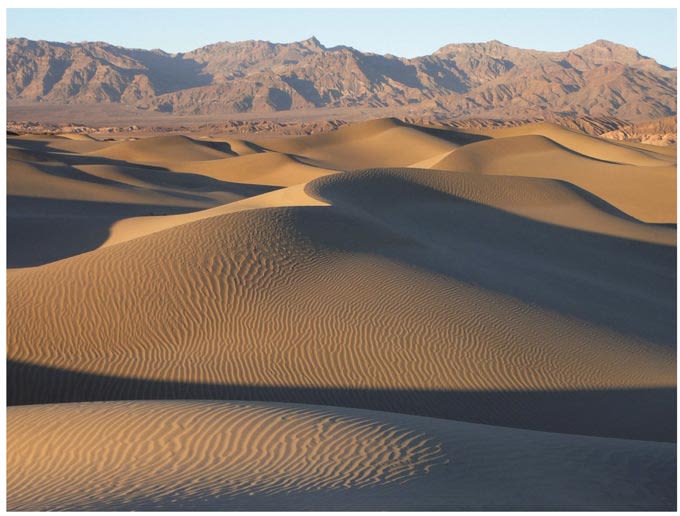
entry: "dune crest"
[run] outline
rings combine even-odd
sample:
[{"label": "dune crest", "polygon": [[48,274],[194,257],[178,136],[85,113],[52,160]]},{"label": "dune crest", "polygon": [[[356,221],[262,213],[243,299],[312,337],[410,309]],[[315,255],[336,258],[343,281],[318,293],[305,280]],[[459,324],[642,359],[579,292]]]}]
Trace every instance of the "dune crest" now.
[{"label": "dune crest", "polygon": [[609,160],[618,158],[616,148],[612,154],[598,154],[609,158],[605,160],[580,152],[589,150],[577,145],[568,149],[541,134],[529,134],[518,136],[507,136],[474,143],[452,152],[439,161],[428,166],[433,169],[501,175],[548,178],[566,181],[600,198],[638,220],[654,223],[675,223],[677,218],[676,211],[677,202],[675,189],[676,175],[675,165],[663,159],[640,160],[654,165],[621,164]]},{"label": "dune crest", "polygon": [[333,132],[310,136],[272,139],[254,139],[257,143],[266,149],[289,154],[304,156],[315,161],[321,166],[344,170],[377,167],[390,167],[407,166],[412,163],[456,148],[476,138],[459,131],[447,131],[433,132],[426,129],[401,122],[396,119],[388,118],[357,123],[339,128]]},{"label": "dune crest", "polygon": [[488,129],[482,129],[478,131],[493,138],[531,135],[547,137],[562,146],[585,156],[597,159],[616,163],[640,166],[662,166],[675,161],[669,154],[672,150],[656,147],[643,149],[634,145],[596,137],[571,129],[566,128],[550,122],[543,122],[508,128]]},{"label": "dune crest", "polygon": [[227,145],[193,139],[185,136],[177,135],[164,136],[164,135],[138,140],[114,143],[100,150],[93,151],[92,155],[139,162],[159,162],[181,160],[203,161],[215,159],[222,159],[234,154]]}]

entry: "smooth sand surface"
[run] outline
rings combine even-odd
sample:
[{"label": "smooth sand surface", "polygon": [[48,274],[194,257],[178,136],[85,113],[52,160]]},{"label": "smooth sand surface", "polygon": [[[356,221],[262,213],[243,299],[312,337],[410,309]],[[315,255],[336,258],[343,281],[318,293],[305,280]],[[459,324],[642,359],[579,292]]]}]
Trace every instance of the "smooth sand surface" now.
[{"label": "smooth sand surface", "polygon": [[456,148],[465,143],[476,140],[478,136],[456,131],[436,131],[409,125],[394,119],[382,119],[366,122],[362,122],[343,127],[333,132],[316,135],[288,138],[254,139],[260,146],[268,150],[302,156],[324,167],[346,170],[374,167],[392,167],[407,166],[412,163]]},{"label": "smooth sand surface", "polygon": [[519,509],[552,510],[563,508],[599,510],[669,510],[675,503],[675,447],[671,444],[536,432],[371,411],[289,404],[234,402],[139,401],[45,405],[11,407],[8,412],[8,510],[278,510],[285,509],[366,510]]},{"label": "smooth sand surface", "polygon": [[[644,155],[644,165],[623,164],[591,157],[586,152],[593,148],[597,149],[601,142],[596,146],[576,145],[572,148],[564,147],[544,135],[524,135],[487,140],[471,144],[448,154],[436,163],[429,164],[428,168],[461,172],[474,172],[487,174],[550,178],[566,181],[591,193],[638,220],[655,223],[676,223],[676,198],[675,194],[676,166],[661,158],[656,160]],[[612,158],[619,157],[619,149],[613,149]]]},{"label": "smooth sand surface", "polygon": [[546,137],[566,148],[592,158],[623,164],[627,164],[639,166],[661,166],[667,163],[674,164],[676,153],[673,147],[643,146],[636,144],[629,144],[595,137],[548,122],[544,122],[508,128],[492,129],[481,129],[479,133],[495,138],[505,138],[515,136],[537,135]]},{"label": "smooth sand surface", "polygon": [[173,171],[189,171],[224,181],[252,184],[276,186],[282,187],[305,183],[319,177],[337,172],[336,170],[308,164],[293,156],[276,152],[259,152],[226,159],[197,162],[175,162],[169,165]]},{"label": "smooth sand surface", "polygon": [[93,155],[122,160],[140,162],[168,161],[183,160],[200,161],[223,158],[234,154],[228,145],[206,141],[196,140],[182,135],[173,135],[169,136],[158,136],[132,141],[113,143],[109,146],[92,152]]},{"label": "smooth sand surface", "polygon": [[[47,137],[9,137],[7,318],[8,398],[16,446],[8,498],[16,508],[370,507],[383,508],[671,507],[674,502],[676,351],[675,154],[594,138],[544,124],[476,134],[413,126],[388,119],[352,125],[320,136],[246,140],[170,136],[115,142]],[[388,482],[385,463],[416,452],[441,448],[444,458],[405,466],[408,483]],[[326,417],[344,440],[310,455]],[[247,428],[233,444],[200,428]],[[230,457],[232,449],[242,449],[253,467],[246,475]],[[123,467],[145,445],[151,450],[137,471]],[[243,413],[233,404],[182,400],[249,400],[254,412]],[[150,445],[118,435],[167,442],[181,428],[176,444]],[[273,424],[278,413],[293,410],[291,426]],[[160,433],[147,435],[137,430],[155,420]],[[325,408],[285,407],[272,402],[315,404]],[[153,483],[173,460],[182,465]],[[99,427],[111,432],[98,448]],[[95,473],[92,456],[108,465]],[[138,400],[175,400],[149,405]],[[363,420],[356,429],[345,417]],[[400,431],[424,437],[410,441]],[[36,443],[64,441],[56,447]]]}]

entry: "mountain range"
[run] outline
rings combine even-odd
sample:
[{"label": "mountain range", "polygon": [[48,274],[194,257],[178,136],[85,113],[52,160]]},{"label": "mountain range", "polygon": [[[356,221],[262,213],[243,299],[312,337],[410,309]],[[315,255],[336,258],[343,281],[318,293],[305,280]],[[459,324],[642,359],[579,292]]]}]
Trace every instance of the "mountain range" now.
[{"label": "mountain range", "polygon": [[660,64],[632,48],[602,40],[569,51],[551,52],[516,48],[497,41],[446,45],[430,55],[410,59],[367,53],[345,46],[327,48],[314,37],[300,42],[278,44],[265,41],[225,42],[213,44],[185,53],[170,54],[160,50],[127,49],[102,42],[62,43],[15,38],[7,40],[7,96],[9,105],[37,103],[48,104],[119,104],[151,112],[164,112],[182,115],[264,114],[281,111],[295,112],[345,108],[387,108],[399,115],[441,114],[453,117],[496,117],[513,118],[542,116],[548,113],[570,116],[615,117],[633,122],[676,114],[677,70]]}]

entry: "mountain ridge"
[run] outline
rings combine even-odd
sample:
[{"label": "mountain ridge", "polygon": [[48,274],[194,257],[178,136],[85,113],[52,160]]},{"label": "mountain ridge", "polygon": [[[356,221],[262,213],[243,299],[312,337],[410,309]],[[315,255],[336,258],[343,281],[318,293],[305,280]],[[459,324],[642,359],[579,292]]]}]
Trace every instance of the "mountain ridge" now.
[{"label": "mountain ridge", "polygon": [[62,43],[15,38],[7,39],[7,98],[9,103],[89,104],[122,104],[142,110],[179,114],[211,114],[266,113],[327,108],[389,108],[401,114],[444,114],[456,117],[526,117],[552,113],[564,115],[611,116],[632,121],[675,115],[677,70],[665,66],[627,46],[602,39],[569,51],[556,52],[516,48],[496,40],[478,43],[452,43],[435,50],[432,54],[411,58],[365,52],[343,45],[327,48],[314,36],[291,44],[258,40],[213,43],[190,51],[171,54],[161,50],[131,49],[102,42]]}]

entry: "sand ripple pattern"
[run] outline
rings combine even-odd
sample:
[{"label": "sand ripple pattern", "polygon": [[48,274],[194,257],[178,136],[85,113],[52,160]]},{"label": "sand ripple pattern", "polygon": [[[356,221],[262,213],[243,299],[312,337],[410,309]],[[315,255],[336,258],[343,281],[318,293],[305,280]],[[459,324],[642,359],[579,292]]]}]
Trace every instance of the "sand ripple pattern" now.
[{"label": "sand ripple pattern", "polygon": [[[333,207],[300,207],[253,210],[200,220],[35,269],[11,271],[8,277],[8,354],[12,360],[96,374],[158,380],[220,384],[320,387],[439,389],[577,389],[669,386],[675,383],[674,349],[664,345],[673,315],[665,300],[674,298],[671,252],[648,245],[635,255],[626,244],[567,233],[482,207],[486,197],[498,197],[494,181],[423,171],[386,171],[333,176],[315,181],[309,191],[332,200]],[[527,203],[539,195],[526,182],[512,183],[510,177],[506,197]],[[409,180],[429,173],[429,184],[450,181],[437,189]],[[385,194],[371,205],[361,186]],[[574,252],[570,240],[578,238],[577,246],[591,245],[590,253]],[[504,233],[496,224],[507,218],[514,224]],[[457,192],[459,197],[445,195],[446,187]]]},{"label": "sand ripple pattern", "polygon": [[439,444],[421,433],[363,417],[338,414],[326,409],[230,402],[107,402],[10,408],[8,419],[8,510],[81,510],[111,508],[126,510],[150,507],[158,509],[228,503],[233,497],[365,488],[405,481],[428,473],[431,468],[448,461]]}]

